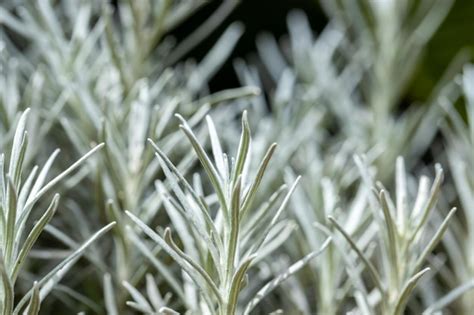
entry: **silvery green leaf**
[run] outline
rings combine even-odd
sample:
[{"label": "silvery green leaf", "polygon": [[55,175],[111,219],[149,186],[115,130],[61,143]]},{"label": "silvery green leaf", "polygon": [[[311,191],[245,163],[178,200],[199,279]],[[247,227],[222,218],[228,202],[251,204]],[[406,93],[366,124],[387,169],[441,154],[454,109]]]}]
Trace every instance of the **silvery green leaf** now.
[{"label": "silvery green leaf", "polygon": [[45,227],[51,220],[57,208],[60,195],[56,194],[51,202],[51,203],[40,219],[35,224],[22,245],[14,264],[12,273],[11,274],[12,279],[15,281],[31,249],[35,243],[41,233]]},{"label": "silvery green leaf", "polygon": [[155,310],[159,310],[164,304],[165,306],[165,302],[159,291],[158,286],[153,277],[151,274],[147,274],[146,277],[146,291],[149,298],[150,302]]},{"label": "silvery green leaf", "polygon": [[378,273],[376,269],[370,261],[364,254],[361,249],[357,246],[353,240],[337,222],[334,218],[330,217],[328,218],[334,226],[341,234],[346,240],[357,254],[358,256],[366,266],[377,288],[381,293],[385,292],[383,284]]},{"label": "silvery green leaf", "polygon": [[118,315],[117,307],[116,304],[115,293],[113,287],[112,280],[110,274],[105,274],[104,277],[104,298],[107,314],[112,315]]},{"label": "silvery green leaf", "polygon": [[3,251],[0,251],[0,274],[2,281],[2,286],[1,297],[2,299],[0,304],[2,312],[2,315],[9,315],[12,313],[14,305],[13,306],[14,300],[14,295],[13,286],[9,278],[8,272],[4,260]]},{"label": "silvery green leaf", "polygon": [[[49,294],[54,287],[62,278],[65,274],[77,261],[83,254],[86,249],[94,242],[103,235],[115,225],[115,222],[112,222],[102,228],[93,235],[77,249],[65,259],[62,261],[55,267],[46,275],[38,281],[38,285],[40,288],[39,295],[40,293],[40,300],[43,300],[45,296]],[[33,293],[33,291],[29,290],[18,303],[15,308],[14,314],[19,314],[19,313]]]},{"label": "silvery green leaf", "polygon": [[29,315],[36,315],[39,313],[40,307],[40,301],[39,290],[37,282],[36,281],[33,285],[33,292],[29,303],[24,314]]},{"label": "silvery green leaf", "polygon": [[400,314],[405,307],[405,306],[412,291],[413,291],[419,280],[424,274],[430,270],[430,268],[426,268],[416,274],[411,278],[408,281],[405,285],[396,304],[395,309],[396,314]]},{"label": "silvery green leaf", "polygon": [[126,289],[129,293],[133,299],[136,306],[145,313],[153,313],[153,311],[150,304],[149,304],[147,300],[138,290],[128,283],[128,282],[124,281],[122,284]]},{"label": "silvery green leaf", "polygon": [[453,208],[448,214],[443,221],[438,229],[435,234],[430,241],[426,246],[422,253],[420,254],[418,259],[414,265],[414,269],[415,271],[419,269],[428,255],[434,250],[435,246],[439,243],[448,227],[449,222],[456,212],[457,208]]},{"label": "silvery green leaf", "polygon": [[245,308],[244,314],[249,314],[261,300],[290,276],[297,272],[302,268],[307,265],[309,261],[310,261],[322,253],[326,249],[332,239],[329,237],[321,246],[321,247],[318,251],[312,252],[291,265],[288,269],[276,277],[271,281],[261,288],[256,295]]},{"label": "silvery green leaf", "polygon": [[229,213],[228,206],[226,202],[225,196],[222,185],[222,179],[219,175],[217,171],[211,162],[210,159],[192,131],[189,126],[186,122],[180,115],[176,116],[181,120],[182,123],[181,128],[191,143],[198,157],[216,192],[224,211],[223,212],[227,219],[228,220]]}]

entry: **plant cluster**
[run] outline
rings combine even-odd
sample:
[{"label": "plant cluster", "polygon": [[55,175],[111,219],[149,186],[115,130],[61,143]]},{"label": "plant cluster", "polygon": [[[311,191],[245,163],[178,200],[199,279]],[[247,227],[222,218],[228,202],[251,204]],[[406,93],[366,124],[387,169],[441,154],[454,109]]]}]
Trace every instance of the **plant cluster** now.
[{"label": "plant cluster", "polygon": [[182,40],[172,37],[179,25],[205,5],[206,1],[166,0],[119,0],[114,5],[98,1],[7,0],[0,5],[0,314],[49,314],[79,312],[86,314],[387,314],[470,314],[474,306],[474,67],[469,64],[451,70],[425,103],[398,108],[425,46],[451,8],[452,1],[320,1],[330,20],[323,32],[316,37],[303,11],[292,11],[287,18],[289,35],[280,41],[267,32],[256,39],[256,59],[232,61],[241,87],[210,93],[209,82],[228,58],[244,30],[241,22],[229,25],[209,52],[199,61],[189,58],[196,46],[223,23],[239,1],[223,0],[209,18]]}]

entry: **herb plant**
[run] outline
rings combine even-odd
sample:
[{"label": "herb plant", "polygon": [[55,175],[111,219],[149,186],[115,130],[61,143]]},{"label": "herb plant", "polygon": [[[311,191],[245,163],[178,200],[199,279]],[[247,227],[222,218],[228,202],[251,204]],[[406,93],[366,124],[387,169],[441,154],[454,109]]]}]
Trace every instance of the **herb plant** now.
[{"label": "herb plant", "polygon": [[38,314],[41,302],[50,292],[66,273],[77,261],[91,244],[109,230],[115,223],[113,222],[102,228],[93,235],[83,244],[76,249],[48,273],[34,282],[32,287],[15,306],[15,284],[21,273],[30,251],[45,227],[51,220],[58,207],[59,199],[59,194],[55,194],[46,210],[42,212],[40,217],[28,232],[29,225],[28,221],[39,200],[64,178],[74,171],[90,156],[101,148],[103,144],[97,146],[63,172],[52,179],[47,179],[48,173],[59,151],[53,153],[40,171],[36,165],[26,177],[23,173],[23,163],[28,146],[25,128],[29,109],[20,116],[15,132],[9,158],[6,161],[3,153],[0,158],[0,167],[2,171],[0,178],[1,204],[0,220],[0,241],[2,245],[0,253],[0,272],[2,283],[0,291],[0,309],[3,314],[20,314],[24,309],[26,314]]},{"label": "herb plant", "polygon": [[[4,0],[0,6],[0,243],[0,314],[6,314],[262,314],[471,314],[474,288],[474,176],[474,67],[461,58],[455,60],[428,98],[415,105],[406,103],[405,95],[428,44],[455,2],[450,0],[319,1],[330,22],[318,36],[313,30],[309,18],[301,11],[291,11],[287,19],[288,35],[277,39],[269,32],[256,36],[256,54],[229,59],[245,29],[243,23],[227,20],[240,1],[227,0],[211,4],[208,18],[185,35],[180,27],[197,12],[200,17],[209,1],[162,0],[74,1],[38,1]],[[218,91],[210,83],[225,63],[232,63],[240,86]],[[218,31],[218,38],[204,54],[194,49]]]}]

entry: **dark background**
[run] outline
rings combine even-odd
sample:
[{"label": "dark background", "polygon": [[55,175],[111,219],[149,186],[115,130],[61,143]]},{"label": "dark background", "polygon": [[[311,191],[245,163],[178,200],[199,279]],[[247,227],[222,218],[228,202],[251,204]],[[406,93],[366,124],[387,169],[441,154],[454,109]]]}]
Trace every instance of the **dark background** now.
[{"label": "dark background", "polygon": [[[319,33],[324,27],[328,20],[320,6],[318,0],[242,0],[240,4],[227,19],[225,23],[216,29],[210,36],[191,52],[192,56],[199,60],[205,55],[229,24],[235,21],[241,21],[245,27],[245,32],[236,47],[229,61],[223,66],[210,83],[211,92],[239,86],[232,64],[232,60],[238,57],[248,60],[256,50],[255,43],[256,36],[263,31],[271,32],[277,39],[287,34],[286,19],[288,13],[293,9],[301,9],[306,13],[315,32]],[[427,99],[433,89],[455,57],[462,52],[472,62],[474,54],[474,0],[457,0],[445,20],[427,46],[423,57],[417,69],[404,99],[410,103]],[[204,7],[177,29],[174,35],[179,39],[183,38],[191,32],[217,8],[222,1],[214,1]]]}]

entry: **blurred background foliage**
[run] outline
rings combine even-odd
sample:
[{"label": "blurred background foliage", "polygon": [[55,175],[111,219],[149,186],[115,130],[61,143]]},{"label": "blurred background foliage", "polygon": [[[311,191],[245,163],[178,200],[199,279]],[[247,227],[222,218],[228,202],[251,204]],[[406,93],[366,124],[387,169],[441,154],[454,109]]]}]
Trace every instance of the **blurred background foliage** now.
[{"label": "blurred background foliage", "polygon": [[[461,64],[473,60],[474,52],[474,1],[466,0],[457,0],[446,18],[429,42],[407,89],[403,102],[408,104],[427,99],[451,63],[457,58],[457,62]],[[289,12],[294,9],[301,9],[308,15],[308,19],[316,34],[320,33],[328,21],[327,17],[318,1],[314,0],[243,0],[240,4],[220,27],[197,47],[192,53],[192,57],[199,59],[205,55],[228,25],[234,21],[241,21],[246,29],[234,50],[230,60],[236,58],[253,59],[252,56],[256,50],[255,39],[261,32],[271,32],[275,37],[280,39],[287,34],[287,28],[286,19]],[[213,92],[228,88],[239,86],[232,63],[228,62],[224,65],[210,82],[210,87]],[[209,16],[219,5],[219,1],[215,1],[204,7],[181,26],[174,34],[179,39],[187,34]]]}]

